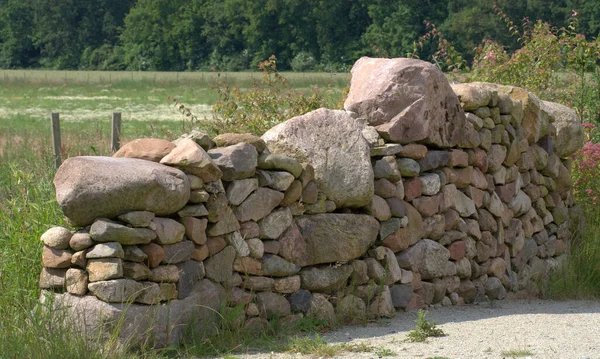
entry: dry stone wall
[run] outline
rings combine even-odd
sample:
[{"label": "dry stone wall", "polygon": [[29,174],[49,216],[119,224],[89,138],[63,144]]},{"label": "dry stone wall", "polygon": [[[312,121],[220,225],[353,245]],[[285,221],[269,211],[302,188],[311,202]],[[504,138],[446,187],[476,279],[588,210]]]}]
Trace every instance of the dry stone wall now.
[{"label": "dry stone wall", "polygon": [[66,160],[54,178],[58,202],[75,231],[56,226],[45,233],[40,288],[57,292],[54,305],[65,308],[73,323],[83,329],[106,329],[121,322],[121,338],[160,346],[179,341],[187,325],[209,330],[215,318],[214,311],[242,305],[243,326],[259,327],[274,316],[290,322],[304,316],[315,316],[331,323],[393,315],[398,311],[434,306],[467,304],[479,300],[504,298],[509,291],[532,290],[564,259],[581,216],[572,196],[569,156],[583,144],[583,131],[573,110],[542,100],[520,88],[483,83],[450,85],[435,67],[419,60],[362,58],[354,65],[350,92],[344,110],[319,109],[277,125],[262,136],[227,134],[212,139],[197,131],[172,142],[156,139],[141,139],[128,143],[112,157],[77,157]]}]

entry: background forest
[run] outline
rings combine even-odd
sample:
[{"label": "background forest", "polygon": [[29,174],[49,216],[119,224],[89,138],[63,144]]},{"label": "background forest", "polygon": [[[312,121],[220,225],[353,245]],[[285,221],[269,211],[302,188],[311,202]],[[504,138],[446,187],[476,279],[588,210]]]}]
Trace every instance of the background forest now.
[{"label": "background forest", "polygon": [[[494,39],[510,51],[519,48],[518,39],[507,32],[504,21],[495,13],[492,0],[171,0],[65,0],[53,1],[31,0],[0,0],[0,68],[31,68],[109,70],[146,70],[169,71],[202,70],[235,71],[256,68],[256,64],[275,53],[280,70],[309,71],[345,71],[360,57],[365,55],[399,57],[414,53],[415,45],[430,29],[425,22],[431,22],[452,43],[459,54],[469,61],[473,58],[475,49],[485,39]],[[557,28],[567,26],[573,10],[578,11],[579,29],[590,41],[600,34],[600,2],[585,0],[497,0],[497,4],[509,18],[518,23],[542,19]],[[415,55],[428,60],[437,49],[437,44],[426,40]]]}]

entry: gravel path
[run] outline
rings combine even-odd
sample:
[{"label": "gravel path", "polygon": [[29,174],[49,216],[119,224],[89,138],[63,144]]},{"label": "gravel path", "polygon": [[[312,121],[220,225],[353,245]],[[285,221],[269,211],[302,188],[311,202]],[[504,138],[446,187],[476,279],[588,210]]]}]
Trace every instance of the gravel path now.
[{"label": "gravel path", "polygon": [[[439,338],[431,338],[425,343],[409,343],[404,341],[407,334],[415,325],[416,312],[400,313],[393,319],[385,320],[362,327],[344,327],[323,336],[330,343],[359,343],[364,342],[380,350],[387,349],[394,353],[390,358],[424,358],[436,357],[453,359],[460,358],[513,358],[509,351],[520,351],[518,358],[600,359],[600,302],[580,301],[553,301],[537,300],[524,300],[504,301],[457,307],[448,307],[432,310],[426,318],[435,322],[448,336]],[[278,359],[314,358],[314,356],[284,353],[258,353],[250,355],[235,355],[236,358],[246,359],[269,358]],[[379,358],[375,352],[368,353],[343,353],[337,358]]]}]

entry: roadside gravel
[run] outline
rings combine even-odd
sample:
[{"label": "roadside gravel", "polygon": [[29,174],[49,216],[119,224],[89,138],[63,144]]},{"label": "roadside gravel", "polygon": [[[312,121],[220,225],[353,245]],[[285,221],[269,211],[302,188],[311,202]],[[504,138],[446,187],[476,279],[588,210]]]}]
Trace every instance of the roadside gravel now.
[{"label": "roadside gravel", "polygon": [[[518,358],[569,359],[592,359],[600,358],[600,302],[586,301],[552,301],[551,300],[525,300],[502,301],[455,307],[447,307],[431,310],[426,318],[431,321],[435,321],[448,336],[437,338],[431,338],[425,343],[410,343],[405,341],[408,332],[415,327],[416,312],[400,313],[394,318],[362,326],[347,326],[324,335],[324,339],[331,344],[340,343],[366,343],[380,350],[387,349],[389,353],[395,353],[388,358],[427,358],[434,357],[454,359],[459,358],[480,358],[484,359],[513,358],[509,351],[519,351]],[[296,359],[313,358],[315,356],[285,353],[257,353],[244,355],[235,355],[236,358],[245,359],[271,358],[276,359]],[[381,358],[376,352],[363,353],[341,353],[337,358]]]}]

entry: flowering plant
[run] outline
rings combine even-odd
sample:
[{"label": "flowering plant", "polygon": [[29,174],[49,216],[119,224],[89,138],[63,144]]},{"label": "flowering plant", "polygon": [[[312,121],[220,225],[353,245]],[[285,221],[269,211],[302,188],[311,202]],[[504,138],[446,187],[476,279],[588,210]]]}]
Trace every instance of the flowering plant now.
[{"label": "flowering plant", "polygon": [[594,143],[589,141],[593,136],[596,129],[595,125],[590,123],[584,123],[583,126],[586,132],[588,139],[584,146],[573,155],[573,164],[572,173],[574,194],[578,203],[583,206],[589,208],[593,206],[597,206],[600,202],[600,143]]}]

